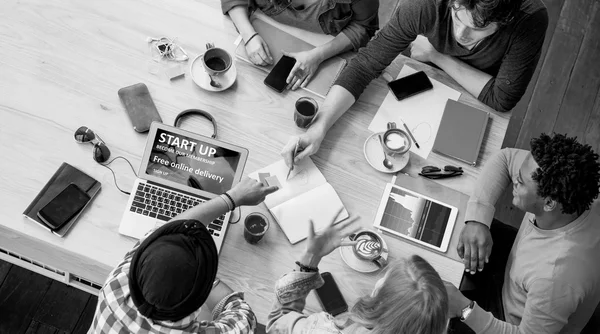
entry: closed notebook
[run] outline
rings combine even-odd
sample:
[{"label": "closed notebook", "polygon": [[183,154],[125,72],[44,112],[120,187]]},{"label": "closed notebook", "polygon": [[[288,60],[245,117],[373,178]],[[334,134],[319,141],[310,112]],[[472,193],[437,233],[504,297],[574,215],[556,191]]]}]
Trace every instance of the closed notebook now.
[{"label": "closed notebook", "polygon": [[[282,30],[259,18],[254,18],[251,23],[255,29],[267,44],[273,58],[275,65],[283,55],[282,50],[293,52],[307,51],[313,49],[314,46]],[[336,56],[322,62],[317,71],[305,89],[324,98],[346,64],[346,60]],[[236,56],[249,63],[250,63],[242,40],[236,49]],[[266,71],[270,72],[274,65],[258,66],[257,67]]]},{"label": "closed notebook", "polygon": [[449,99],[446,104],[437,135],[432,150],[437,153],[460,160],[475,166],[479,153],[489,118],[489,113],[454,100]]},{"label": "closed notebook", "polygon": [[23,213],[23,215],[59,237],[63,237],[76,221],[81,214],[85,211],[85,207],[70,221],[57,230],[53,230],[38,218],[37,212],[47,204],[67,186],[72,183],[78,186],[90,196],[90,200],[86,206],[90,204],[94,197],[100,190],[101,184],[96,180],[80,170],[72,166],[64,161],[62,164],[26,209]]},{"label": "closed notebook", "polygon": [[308,237],[308,220],[313,219],[315,231],[321,230],[335,217],[335,224],[349,217],[349,215],[336,192],[309,157],[299,162],[294,168],[288,180],[285,179],[289,169],[282,160],[268,166],[249,175],[253,179],[260,180],[259,173],[264,174],[268,173],[267,183],[275,176],[280,186],[279,190],[267,196],[264,202],[271,213],[291,243],[294,244]]}]

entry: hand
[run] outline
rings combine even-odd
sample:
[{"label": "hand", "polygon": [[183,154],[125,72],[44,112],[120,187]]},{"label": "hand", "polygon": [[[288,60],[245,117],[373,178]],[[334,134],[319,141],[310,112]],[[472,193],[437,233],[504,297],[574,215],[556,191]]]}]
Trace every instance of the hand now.
[{"label": "hand", "polygon": [[461,233],[457,248],[458,255],[462,258],[465,266],[465,270],[474,274],[476,270],[482,271],[484,267],[484,264],[489,262],[489,257],[492,250],[493,243],[490,231],[488,227],[480,222],[472,221],[467,221]]},{"label": "hand", "polygon": [[283,54],[296,59],[296,62],[286,80],[286,81],[293,91],[294,90],[300,87],[305,88],[317,70],[322,61],[318,50],[316,48],[312,50],[294,53],[283,51]]},{"label": "hand", "polygon": [[[280,154],[283,158],[288,168],[297,163],[304,158],[309,156],[317,152],[325,135],[322,131],[315,129],[309,129],[307,132],[299,136],[293,136],[282,150]],[[298,141],[298,150],[296,155],[294,158],[294,152]]]},{"label": "hand", "polygon": [[444,280],[444,285],[445,285],[449,300],[449,318],[462,317],[462,310],[469,305],[471,301],[467,298],[452,284]]},{"label": "hand", "polygon": [[[305,254],[313,257],[319,259],[329,254],[338,247],[342,245],[341,239],[344,238],[360,229],[360,226],[355,225],[350,229],[345,231],[343,230],[352,225],[359,217],[352,217],[334,226],[336,219],[343,210],[343,208],[341,208],[324,228],[317,234],[315,233],[313,220],[309,220],[309,229]],[[343,245],[354,245],[357,241],[349,241]]]},{"label": "hand", "polygon": [[431,44],[426,37],[422,36],[423,35],[418,35],[416,39],[412,42],[410,46],[411,58],[417,60],[421,62],[428,62],[435,63],[434,59],[441,54],[431,45]]},{"label": "hand", "polygon": [[248,177],[245,177],[232,189],[227,193],[232,197],[234,201],[237,206],[250,205],[256,205],[264,201],[265,197],[279,189],[277,186],[267,186],[255,180]]},{"label": "hand", "polygon": [[273,64],[273,59],[271,55],[268,47],[260,35],[257,35],[250,40],[246,46],[246,52],[251,62],[256,65],[264,66],[268,65]]}]

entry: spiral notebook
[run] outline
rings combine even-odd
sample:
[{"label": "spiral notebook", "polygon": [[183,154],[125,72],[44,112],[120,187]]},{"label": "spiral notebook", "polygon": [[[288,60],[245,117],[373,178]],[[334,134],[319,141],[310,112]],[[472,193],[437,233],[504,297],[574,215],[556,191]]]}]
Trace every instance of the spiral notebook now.
[{"label": "spiral notebook", "polygon": [[[290,52],[297,52],[311,50],[314,46],[284,31],[257,17],[253,17],[252,22],[253,26],[267,44],[273,58],[275,65],[283,55],[282,50]],[[309,83],[304,89],[324,98],[346,64],[346,60],[337,56],[326,60],[320,65],[317,71]],[[251,63],[248,59],[245,48],[244,43],[241,41],[236,49],[236,56],[242,60]],[[274,65],[266,66],[255,66],[269,73]]]}]

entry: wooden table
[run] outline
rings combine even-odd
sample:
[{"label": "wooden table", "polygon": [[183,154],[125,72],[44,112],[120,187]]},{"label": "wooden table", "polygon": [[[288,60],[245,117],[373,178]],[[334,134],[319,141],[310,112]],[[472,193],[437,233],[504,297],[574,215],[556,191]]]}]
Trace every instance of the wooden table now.
[{"label": "wooden table", "polygon": [[[218,121],[220,139],[246,147],[250,152],[245,175],[279,159],[279,153],[291,134],[300,134],[292,119],[293,103],[306,92],[275,93],[263,84],[265,73],[242,62],[237,62],[238,78],[232,89],[219,93],[207,92],[195,85],[188,73],[184,79],[169,81],[162,71],[154,75],[146,37],[176,37],[192,59],[203,51],[205,43],[213,41],[233,54],[236,33],[228,19],[221,14],[219,2],[214,0],[126,1],[74,1],[8,0],[0,3],[0,153],[2,157],[0,179],[0,257],[91,292],[104,282],[109,272],[136,241],[116,232],[128,198],[114,187],[111,172],[92,160],[92,146],[75,143],[73,133],[80,125],[87,125],[102,137],[112,151],[112,157],[124,156],[138,168],[147,136],[135,132],[117,97],[117,89],[139,82],[146,83],[165,123],[172,124],[177,113],[190,107],[210,111]],[[383,80],[379,79],[371,84],[353,108],[333,126],[313,159],[352,214],[361,216],[359,224],[370,229],[385,184],[391,180],[391,175],[374,171],[363,158],[362,146],[369,133],[367,127],[387,93]],[[246,298],[255,310],[260,322],[264,323],[273,300],[273,282],[294,267],[294,261],[304,247],[304,242],[292,247],[275,223],[260,244],[253,246],[243,241],[241,224],[230,226],[220,258],[219,274],[233,289],[246,291]],[[64,160],[103,182],[103,189],[66,238],[60,239],[24,218],[22,212]],[[416,173],[424,164],[457,164],[433,153],[427,162],[413,155],[406,170],[412,177],[407,182],[442,196],[455,190],[467,194],[481,167],[462,166],[466,172],[463,177],[439,181],[447,188],[416,178]],[[391,260],[417,252],[429,260],[445,279],[458,285],[463,267],[452,249],[446,254],[438,254],[386,235]],[[332,271],[351,307],[356,297],[371,290],[378,275],[356,273],[342,262],[336,250],[322,262],[321,271]],[[480,157],[481,163],[500,148],[510,115],[493,112]],[[424,70],[431,76],[461,90],[459,86],[444,74],[419,63],[399,57],[390,70],[395,75],[405,62]],[[118,161],[113,164],[120,185],[128,189],[135,179],[125,162]],[[194,118],[183,122],[183,128],[207,135],[211,133],[210,125],[204,119]],[[468,94],[463,94],[461,101],[489,110]],[[312,293],[306,306],[309,311],[321,310]],[[460,221],[456,225],[452,248],[462,225]],[[243,209],[242,215],[254,210],[266,211],[261,207]]]}]

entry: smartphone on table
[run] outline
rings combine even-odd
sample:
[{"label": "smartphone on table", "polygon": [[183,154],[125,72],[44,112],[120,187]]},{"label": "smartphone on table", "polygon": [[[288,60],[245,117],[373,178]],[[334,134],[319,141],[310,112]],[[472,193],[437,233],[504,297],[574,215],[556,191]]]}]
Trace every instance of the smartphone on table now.
[{"label": "smartphone on table", "polygon": [[423,71],[421,71],[387,83],[389,88],[394,95],[398,101],[400,101],[407,98],[422,92],[432,89],[433,85],[427,76]]},{"label": "smartphone on table", "polygon": [[118,94],[121,101],[132,123],[134,130],[138,132],[145,132],[149,131],[151,123],[155,121],[162,122],[162,120],[151,97],[148,89],[146,85],[142,83],[138,83],[130,86],[119,89]]},{"label": "smartphone on table", "polygon": [[38,211],[37,216],[52,230],[58,230],[76,216],[87,204],[90,200],[90,196],[78,186],[72,183],[71,183],[47,204]]},{"label": "smartphone on table", "polygon": [[286,80],[294,66],[296,62],[294,58],[287,56],[283,55],[264,80],[264,84],[271,88],[280,93],[283,92],[287,85]]},{"label": "smartphone on table", "polygon": [[323,309],[327,312],[334,316],[342,313],[348,311],[348,306],[332,275],[328,271],[321,274],[324,281],[325,282],[323,286],[315,290],[320,303]]}]

